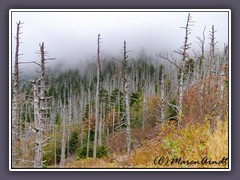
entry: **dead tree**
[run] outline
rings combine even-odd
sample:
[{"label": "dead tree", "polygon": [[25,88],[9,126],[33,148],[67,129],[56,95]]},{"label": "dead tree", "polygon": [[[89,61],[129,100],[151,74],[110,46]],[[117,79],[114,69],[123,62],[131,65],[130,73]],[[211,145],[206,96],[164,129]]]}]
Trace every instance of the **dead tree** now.
[{"label": "dead tree", "polygon": [[65,157],[66,141],[66,108],[65,106],[66,102],[65,97],[66,99],[66,95],[64,92],[64,101],[62,106],[61,104],[62,112],[62,141],[61,150],[61,154],[60,167],[63,168],[65,164]]},{"label": "dead tree", "polygon": [[210,52],[209,56],[210,56],[209,62],[210,60],[209,65],[210,66],[209,69],[210,77],[214,74],[216,74],[216,46],[217,42],[215,40],[215,33],[217,32],[214,27],[213,25],[212,28],[210,32],[210,38],[209,36],[210,42]]},{"label": "dead tree", "polygon": [[115,129],[114,131],[115,127],[115,116],[116,112],[115,107],[115,102],[113,108],[113,113],[112,126],[112,130],[113,136],[115,131]]},{"label": "dead tree", "polygon": [[56,129],[56,125],[57,127],[56,123],[56,121],[53,125],[53,130],[54,140],[53,138],[54,146],[54,167],[58,166],[57,165],[57,144]]},{"label": "dead tree", "polygon": [[[80,142],[81,146],[83,146],[84,136],[84,126],[83,115],[84,114],[80,113],[80,118],[79,116],[80,120],[80,128],[81,126],[80,135]],[[80,96],[81,99],[80,104],[80,112],[83,112],[84,110],[86,98],[84,92],[84,88],[82,87],[81,93],[82,92]]]},{"label": "dead tree", "polygon": [[34,104],[34,126],[33,131],[35,134],[35,145],[34,162],[34,168],[35,168],[39,167],[37,165],[39,155],[38,154],[39,147],[38,140],[39,142],[38,137],[40,136],[36,136],[40,133],[38,133],[39,129],[38,126],[39,128],[39,119],[40,121],[39,116],[40,116],[39,113],[39,98],[38,81],[40,80],[33,80],[32,82],[33,88]]},{"label": "dead tree", "polygon": [[[209,60],[209,69],[208,67],[210,82],[209,86],[210,92],[210,96],[214,98],[212,99],[213,107],[216,107],[217,105],[216,98],[217,98],[215,93],[214,92],[214,83],[215,85],[217,71],[216,66],[216,46],[217,42],[215,41],[215,37],[216,29],[215,31],[214,26],[212,26],[212,28],[210,32],[210,38],[209,36],[210,41],[210,45]],[[210,118],[210,124],[212,132],[214,132],[216,128],[216,120],[213,116],[213,112],[214,112],[216,108],[213,108]]]},{"label": "dead tree", "polygon": [[161,98],[160,96],[161,102],[161,121],[164,125],[165,121],[165,94],[164,79],[164,71],[162,67],[161,80]]},{"label": "dead tree", "polygon": [[[120,109],[121,103],[120,90],[118,92],[118,99],[117,97],[118,103],[118,122],[120,120],[120,116],[121,112]],[[120,83],[120,82],[119,81],[119,83]],[[119,87],[120,87],[120,86],[119,85]],[[115,131],[115,128],[114,129]]]},{"label": "dead tree", "polygon": [[146,90],[146,82],[143,89],[143,97],[144,95],[143,100],[143,115],[142,130],[146,129],[145,128],[146,120],[146,115],[147,107],[146,109],[147,105]]},{"label": "dead tree", "polygon": [[91,123],[92,112],[90,111],[92,111],[91,108],[91,94],[90,90],[91,84],[91,80],[88,81],[90,81],[88,89],[88,108],[89,106],[88,115],[88,126],[87,141],[87,155],[85,156],[89,157],[89,152],[90,138]]},{"label": "dead tree", "polygon": [[15,39],[16,39],[16,44],[15,61],[14,65],[13,82],[13,88],[12,107],[12,166],[15,167],[17,166],[17,151],[18,147],[19,131],[19,54],[20,56],[19,52],[20,36],[21,32],[20,31],[22,24],[20,20],[17,24],[17,31]]},{"label": "dead tree", "polygon": [[67,156],[68,158],[70,154],[69,149],[70,149],[69,145],[70,147],[69,143],[71,132],[70,126],[72,125],[72,89],[70,86],[70,91],[68,97],[68,115],[69,113],[68,117],[67,130],[67,131],[68,146],[67,147]]},{"label": "dead tree", "polygon": [[16,159],[17,153],[17,145],[19,134],[18,130],[19,112],[19,99],[18,101],[19,93],[19,64],[18,60],[19,44],[19,29],[20,23],[17,24],[17,25],[16,48],[14,68],[13,89],[13,96],[12,101],[13,99],[12,118],[12,166],[15,167],[16,167],[17,163]]},{"label": "dead tree", "polygon": [[129,89],[129,81],[128,64],[128,57],[127,53],[131,51],[127,51],[126,42],[127,41],[124,41],[123,54],[123,60],[121,62],[123,66],[123,79],[124,91],[124,95],[126,110],[126,120],[127,127],[126,132],[127,148],[128,162],[130,165],[131,149],[131,134],[130,117],[130,106]]},{"label": "dead tree", "polygon": [[102,144],[102,134],[103,120],[103,116],[102,118],[103,112],[103,102],[100,102],[100,112],[99,123],[98,138],[98,146],[101,146]]},{"label": "dead tree", "polygon": [[187,50],[189,49],[191,44],[189,43],[188,42],[189,36],[191,32],[190,26],[194,26],[190,23],[194,22],[190,20],[193,18],[191,16],[189,12],[187,19],[186,26],[181,28],[185,29],[185,34],[184,43],[181,49],[183,49],[176,52],[182,56],[180,67],[180,74],[179,91],[179,99],[178,116],[178,127],[180,127],[179,124],[181,123],[182,117],[183,102],[184,90],[184,74],[186,59],[188,56]]},{"label": "dead tree", "polygon": [[97,144],[98,136],[98,124],[99,118],[98,120],[99,116],[99,95],[100,79],[100,41],[101,37],[100,39],[100,34],[98,34],[97,45],[97,81],[96,94],[95,111],[95,126],[94,139],[93,156],[94,160],[96,157]]},{"label": "dead tree", "polygon": [[[33,108],[37,111],[35,113],[36,117],[34,117],[35,121],[35,130],[36,128],[35,137],[35,149],[34,164],[34,168],[42,168],[43,166],[43,147],[47,145],[47,142],[48,138],[45,138],[44,135],[46,120],[46,114],[47,110],[46,101],[47,100],[46,93],[45,77],[46,69],[45,65],[47,60],[45,57],[45,50],[44,43],[43,43],[39,45],[40,47],[41,63],[35,63],[41,67],[41,76],[39,80],[36,81],[40,81],[39,92],[38,91],[38,83],[33,83],[34,89],[34,105],[37,107]],[[38,106],[38,102],[39,100],[39,104]]]},{"label": "dead tree", "polygon": [[199,46],[201,49],[201,55],[199,59],[199,62],[198,75],[199,78],[197,79],[203,79],[204,72],[203,65],[204,61],[205,63],[205,34],[206,26],[205,26],[203,31],[202,34],[202,38],[198,36],[197,37],[198,41],[199,39]]},{"label": "dead tree", "polygon": [[222,61],[220,68],[220,73],[221,71],[220,78],[220,101],[219,116],[219,120],[224,121],[223,113],[224,111],[224,86],[227,74],[227,69],[228,65],[227,67],[228,55],[228,45],[224,45],[224,53]]},{"label": "dead tree", "polygon": [[205,31],[206,27],[205,27],[202,34],[202,38],[198,37],[197,38],[199,41],[199,45],[201,49],[201,55],[199,59],[199,68],[198,70],[199,78],[197,79],[201,80],[200,95],[200,114],[202,118],[203,116],[203,101],[204,85],[204,71],[205,55]]},{"label": "dead tree", "polygon": [[177,116],[178,123],[178,127],[180,127],[181,119],[182,121],[183,109],[183,105],[184,89],[184,87],[185,67],[187,58],[189,57],[188,53],[188,49],[190,49],[190,47],[191,43],[188,43],[189,37],[189,36],[191,33],[191,28],[189,27],[193,26],[193,22],[190,14],[189,12],[187,19],[186,26],[184,27],[180,27],[183,28],[185,31],[185,36],[184,40],[183,45],[180,49],[180,50],[174,52],[176,53],[182,56],[181,57],[180,66],[179,64],[172,56],[171,60],[167,55],[164,56],[160,54],[158,56],[174,65],[180,72],[179,89],[179,100],[178,105],[176,109],[178,113],[178,118]]}]

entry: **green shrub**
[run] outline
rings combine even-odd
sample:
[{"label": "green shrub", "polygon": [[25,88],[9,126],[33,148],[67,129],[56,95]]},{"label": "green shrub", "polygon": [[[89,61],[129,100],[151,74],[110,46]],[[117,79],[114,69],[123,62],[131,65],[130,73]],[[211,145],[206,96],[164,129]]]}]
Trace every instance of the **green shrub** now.
[{"label": "green shrub", "polygon": [[[47,166],[55,164],[55,144],[54,142],[50,142],[44,149],[45,154],[44,152],[43,160],[47,161],[44,163],[46,167]],[[61,155],[61,141],[57,141],[56,144],[56,163],[58,164],[60,163]]]},{"label": "green shrub", "polygon": [[102,145],[103,146],[98,146],[97,149],[96,156],[99,158],[106,157],[108,154],[108,148],[107,147]]},{"label": "green shrub", "polygon": [[[81,158],[82,159],[86,158],[87,156],[87,145],[85,145],[77,149],[76,153],[77,157]],[[93,157],[93,147],[91,146],[89,146],[89,157]]]},{"label": "green shrub", "polygon": [[[96,154],[97,158],[99,158],[106,157],[108,154],[108,148],[105,146],[99,146],[98,145]],[[77,149],[76,155],[81,159],[82,159],[86,158],[87,154],[87,146],[85,145]],[[89,157],[93,157],[93,146],[91,146],[93,145],[89,146]]]},{"label": "green shrub", "polygon": [[69,140],[69,152],[71,155],[75,154],[76,151],[79,146],[80,142],[79,143],[78,133],[76,129],[75,131],[73,131]]}]

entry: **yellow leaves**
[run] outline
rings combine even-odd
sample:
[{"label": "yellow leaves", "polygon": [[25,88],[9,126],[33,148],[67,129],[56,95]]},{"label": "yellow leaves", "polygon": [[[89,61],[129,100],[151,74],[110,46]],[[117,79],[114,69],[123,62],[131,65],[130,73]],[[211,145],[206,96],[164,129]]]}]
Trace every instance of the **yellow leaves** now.
[{"label": "yellow leaves", "polygon": [[[188,124],[182,129],[178,131],[174,131],[168,126],[162,126],[160,134],[164,134],[159,142],[159,138],[154,141],[149,142],[144,144],[144,146],[137,150],[132,161],[133,165],[138,167],[139,166],[151,167],[154,166],[158,168],[203,168],[207,167],[210,168],[223,167],[227,167],[227,165],[223,166],[222,164],[217,165],[215,164],[201,164],[201,159],[207,156],[210,160],[211,158],[214,162],[220,160],[224,157],[228,157],[228,148],[227,131],[228,133],[226,122],[224,123],[219,122],[217,130],[215,134],[211,134],[209,126],[209,122],[208,121],[203,124]],[[158,156],[162,156],[169,159],[181,158],[180,163],[172,163],[158,165],[154,165],[153,160]],[[199,163],[193,164],[187,164],[187,159],[188,162],[195,161],[199,161]],[[163,133],[163,131],[167,131],[167,133]],[[151,162],[149,162],[149,158]]]},{"label": "yellow leaves", "polygon": [[85,158],[87,159],[79,160],[72,160],[67,162],[65,166],[65,168],[113,168],[117,167],[117,164],[112,162],[108,162],[110,161],[106,158],[104,159],[98,159],[94,160],[93,158]]},{"label": "yellow leaves", "polygon": [[[129,166],[115,159],[112,154],[105,158],[95,160],[92,158],[87,158],[83,160],[67,160],[66,164],[66,168],[136,168],[227,168],[227,164],[220,163],[218,164],[213,162],[220,162],[224,157],[228,159],[228,122],[218,122],[216,132],[212,134],[209,127],[209,121],[207,121],[203,124],[186,124],[184,128],[177,130],[167,125],[160,126],[159,136],[149,139],[141,140],[141,146],[137,148],[133,146],[131,157],[131,165]],[[158,163],[160,157],[164,157],[164,163]],[[119,158],[127,154],[123,152],[118,154]],[[153,164],[157,156],[157,164]],[[202,163],[203,159],[207,163]]]},{"label": "yellow leaves", "polygon": [[217,125],[217,131],[209,137],[209,141],[206,143],[208,148],[209,154],[211,154],[212,157],[216,159],[219,158],[220,158],[223,156],[228,157],[228,130],[227,132],[228,126],[228,121],[223,121],[225,122],[218,122]]}]

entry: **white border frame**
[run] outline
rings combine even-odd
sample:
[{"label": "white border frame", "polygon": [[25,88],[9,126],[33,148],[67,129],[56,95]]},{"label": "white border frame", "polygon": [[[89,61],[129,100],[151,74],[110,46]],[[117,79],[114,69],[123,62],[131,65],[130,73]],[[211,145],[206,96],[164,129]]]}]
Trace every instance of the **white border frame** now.
[{"label": "white border frame", "polygon": [[[229,9],[10,9],[9,12],[9,171],[231,171],[231,10]],[[229,130],[228,134],[229,134],[228,140],[229,144],[229,168],[227,169],[199,169],[194,168],[190,169],[176,169],[172,168],[166,169],[144,169],[146,168],[138,169],[122,169],[118,168],[112,169],[105,168],[101,169],[94,169],[96,168],[88,169],[80,169],[63,168],[49,169],[45,168],[41,169],[31,169],[27,168],[21,169],[15,169],[11,167],[11,134],[12,136],[11,129],[12,123],[11,119],[12,111],[12,102],[11,85],[12,77],[11,79],[12,73],[12,58],[11,60],[12,54],[11,50],[12,44],[12,36],[11,32],[12,28],[12,11],[17,12],[37,11],[42,12],[73,12],[80,11],[84,12],[93,11],[100,12],[104,11],[108,11],[115,12],[113,11],[134,12],[140,11],[143,12],[149,12],[153,11],[166,12],[174,11],[172,12],[197,12],[201,11],[208,12],[228,12],[229,14],[228,22],[229,26],[228,30],[229,50],[229,90],[228,88],[229,94],[229,111],[228,109],[229,117],[229,125],[228,130]]]}]

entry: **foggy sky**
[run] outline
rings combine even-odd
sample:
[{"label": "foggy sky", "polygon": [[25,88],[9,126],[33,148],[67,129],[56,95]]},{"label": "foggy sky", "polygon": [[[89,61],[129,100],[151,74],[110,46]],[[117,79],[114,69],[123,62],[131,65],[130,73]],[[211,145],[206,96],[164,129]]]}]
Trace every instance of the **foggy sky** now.
[{"label": "foggy sky", "polygon": [[[133,51],[128,55],[133,57],[138,55],[143,48],[146,53],[153,56],[157,53],[162,52],[172,52],[180,48],[183,44],[185,32],[179,27],[184,27],[186,23],[188,12],[12,12],[12,32],[11,37],[16,36],[16,22],[20,21],[24,23],[21,30],[22,31],[21,38],[20,53],[25,54],[21,57],[21,61],[37,61],[41,59],[36,53],[39,49],[39,43],[44,42],[50,57],[54,57],[57,61],[78,62],[88,60],[93,60],[96,58],[97,40],[97,35],[101,34],[102,41],[101,46],[102,56],[119,56],[123,46],[123,41],[126,40],[128,49]],[[216,39],[220,48],[222,48],[224,43],[228,43],[228,12],[191,12],[192,20],[195,21],[189,41],[196,45],[194,49],[198,50],[196,36],[202,36],[202,31],[206,25],[206,51],[209,47],[209,32],[214,24],[216,31]],[[15,54],[15,39],[12,37],[12,54]]]}]

